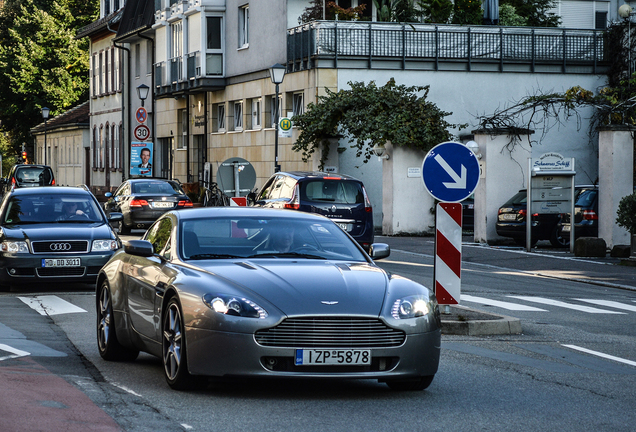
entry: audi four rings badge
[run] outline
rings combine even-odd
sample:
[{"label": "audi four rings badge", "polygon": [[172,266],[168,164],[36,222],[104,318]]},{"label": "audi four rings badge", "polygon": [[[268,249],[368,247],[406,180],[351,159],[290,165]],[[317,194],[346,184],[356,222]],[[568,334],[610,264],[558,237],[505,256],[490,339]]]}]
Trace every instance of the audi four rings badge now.
[{"label": "audi four rings badge", "polygon": [[51,243],[50,245],[50,249],[53,251],[67,251],[71,249],[71,247],[70,243]]}]

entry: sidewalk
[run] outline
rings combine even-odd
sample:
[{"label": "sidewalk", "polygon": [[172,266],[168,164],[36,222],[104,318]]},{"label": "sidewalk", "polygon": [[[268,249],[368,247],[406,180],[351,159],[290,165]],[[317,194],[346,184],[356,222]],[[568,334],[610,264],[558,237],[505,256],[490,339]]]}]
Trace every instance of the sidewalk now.
[{"label": "sidewalk", "polygon": [[[464,236],[462,246],[462,265],[475,265],[509,270],[558,279],[575,281],[609,287],[636,291],[636,267],[621,265],[621,259],[610,257],[609,252],[605,258],[586,258],[576,257],[566,249],[552,248],[548,242],[540,242],[529,252],[519,246],[492,246],[474,243],[472,236]],[[447,334],[472,335],[513,334],[521,333],[521,323],[517,318],[493,314],[457,305],[450,307],[450,314],[442,314],[442,333]],[[434,259],[434,237],[400,237],[376,236],[375,241],[389,244],[392,251],[403,251],[422,255]]]}]

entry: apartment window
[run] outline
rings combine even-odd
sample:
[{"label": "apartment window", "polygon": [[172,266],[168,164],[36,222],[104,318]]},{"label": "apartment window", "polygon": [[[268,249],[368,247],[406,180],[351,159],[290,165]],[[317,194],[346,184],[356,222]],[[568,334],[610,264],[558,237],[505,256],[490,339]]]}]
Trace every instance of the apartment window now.
[{"label": "apartment window", "polygon": [[279,95],[278,100],[278,106],[276,106],[276,97],[275,95],[270,97],[270,109],[269,111],[271,114],[270,118],[271,122],[271,127],[276,127],[282,106],[282,95]]},{"label": "apartment window", "polygon": [[181,57],[182,53],[183,35],[183,31],[182,22],[180,21],[171,25],[172,43],[171,50],[171,54],[172,58]]},{"label": "apartment window", "polygon": [[110,88],[109,84],[110,82],[111,74],[110,76],[111,70],[111,66],[110,61],[111,57],[110,53],[111,49],[106,49],[105,52],[105,72],[104,89],[105,93],[108,93]]},{"label": "apartment window", "polygon": [[607,28],[607,16],[608,12],[606,11],[596,11],[595,14],[595,29],[599,30],[603,30]]},{"label": "apartment window", "polygon": [[93,155],[92,160],[92,166],[94,170],[97,168],[98,164],[98,157],[97,159],[98,151],[98,147],[97,142],[98,144],[97,128],[95,127],[93,128],[92,139],[92,151]]},{"label": "apartment window", "polygon": [[141,53],[140,44],[138,43],[136,44],[135,45],[135,77],[138,78],[140,77],[141,63]]},{"label": "apartment window", "polygon": [[95,52],[92,56],[92,96],[97,96],[98,92],[98,70],[97,55]]},{"label": "apartment window", "polygon": [[103,52],[99,52],[98,63],[98,69],[99,67],[98,74],[99,78],[98,93],[100,96],[103,92]]},{"label": "apartment window", "polygon": [[111,135],[111,129],[109,124],[107,123],[104,130],[103,137],[103,152],[104,150],[103,164],[100,168],[106,167],[108,170],[110,167],[110,155],[108,154],[110,150],[111,140],[110,141]]},{"label": "apartment window", "polygon": [[293,96],[293,115],[299,115],[303,114],[304,110],[304,105],[303,100],[304,100],[302,91],[301,93],[294,93]]},{"label": "apartment window", "polygon": [[238,28],[239,32],[239,48],[243,48],[248,47],[249,43],[249,5],[244,5],[239,8],[239,24]]},{"label": "apartment window", "polygon": [[117,84],[118,84],[117,79],[118,72],[117,57],[116,52],[118,51],[116,48],[112,47],[110,51],[111,75],[110,80],[111,78],[111,91],[115,93],[118,89]]},{"label": "apartment window", "polygon": [[117,127],[113,124],[111,128],[111,139],[110,141],[111,145],[109,153],[110,160],[109,165],[112,171],[118,167],[118,140]]},{"label": "apartment window", "polygon": [[220,17],[207,17],[206,20],[207,42],[205,58],[205,75],[223,75],[223,65],[222,18]]},{"label": "apartment window", "polygon": [[234,113],[233,122],[234,130],[239,131],[243,130],[243,103],[241,102],[235,102],[233,105],[233,115]]},{"label": "apartment window", "polygon": [[251,112],[250,121],[251,119],[250,129],[260,129],[262,125],[261,124],[261,98],[255,98],[249,100],[248,104],[251,108]]},{"label": "apartment window", "polygon": [[215,124],[214,131],[217,132],[224,132],[226,128],[225,117],[225,104],[219,104],[214,111],[214,115],[216,116],[215,120]]},{"label": "apartment window", "polygon": [[187,136],[188,129],[187,116],[186,110],[182,109],[178,110],[177,114],[180,121],[177,127],[176,148],[179,149],[184,149]]}]

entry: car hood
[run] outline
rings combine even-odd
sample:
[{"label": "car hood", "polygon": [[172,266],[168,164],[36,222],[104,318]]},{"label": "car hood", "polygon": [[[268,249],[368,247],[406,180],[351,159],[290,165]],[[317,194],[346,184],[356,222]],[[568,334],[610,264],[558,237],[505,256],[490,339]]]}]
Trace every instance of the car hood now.
[{"label": "car hood", "polygon": [[107,223],[100,222],[94,223],[64,223],[30,224],[22,224],[3,226],[1,229],[4,239],[8,239],[19,240],[28,239],[32,241],[49,240],[71,240],[80,239],[84,240],[95,239],[110,239],[114,237]]},{"label": "car hood", "polygon": [[312,260],[260,259],[258,260],[232,261],[223,263],[216,261],[206,261],[206,265],[200,266],[216,276],[238,284],[264,298],[280,309],[285,315],[312,314],[318,315],[333,314],[341,314],[380,315],[388,287],[389,277],[383,270],[376,266],[366,263],[353,263]]}]

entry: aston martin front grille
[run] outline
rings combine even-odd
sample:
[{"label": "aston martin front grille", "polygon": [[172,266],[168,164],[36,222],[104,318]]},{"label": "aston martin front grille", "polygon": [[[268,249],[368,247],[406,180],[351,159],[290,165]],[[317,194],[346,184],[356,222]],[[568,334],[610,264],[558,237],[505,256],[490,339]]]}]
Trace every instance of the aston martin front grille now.
[{"label": "aston martin front grille", "polygon": [[288,318],[274,328],[256,331],[255,336],[256,342],[261,345],[270,347],[329,348],[379,348],[400,346],[404,343],[406,336],[403,331],[391,328],[378,319],[330,317],[306,317],[304,318]]},{"label": "aston martin front grille", "polygon": [[78,240],[58,240],[54,241],[35,241],[31,243],[33,251],[33,253],[59,254],[80,253],[86,253],[89,251],[88,246],[88,241],[84,240],[76,241]]}]

